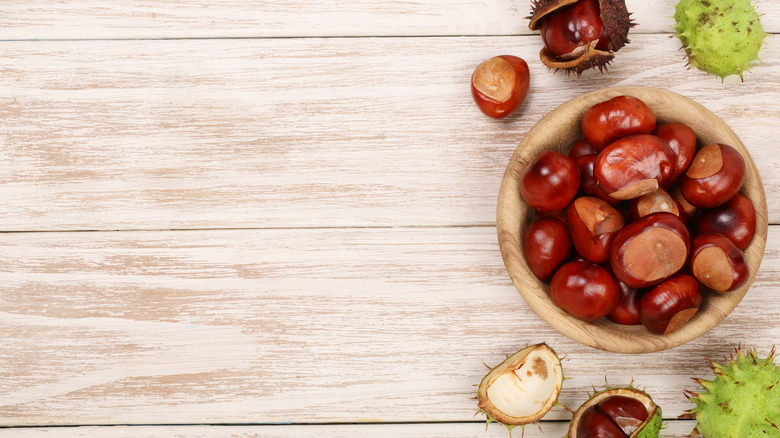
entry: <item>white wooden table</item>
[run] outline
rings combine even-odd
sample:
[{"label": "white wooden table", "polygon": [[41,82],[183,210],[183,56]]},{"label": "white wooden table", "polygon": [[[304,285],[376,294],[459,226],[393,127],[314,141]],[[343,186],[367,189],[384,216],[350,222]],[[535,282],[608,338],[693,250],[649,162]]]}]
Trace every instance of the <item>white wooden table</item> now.
[{"label": "white wooden table", "polygon": [[[634,84],[662,87],[697,100],[725,120],[750,149],[765,184],[771,223],[779,223],[780,39],[770,34],[752,73],[724,80],[686,69],[677,39],[669,39],[673,0],[628,0],[638,24],[607,74],[588,72],[578,79],[546,71],[537,58],[542,40],[527,29],[528,1],[426,0],[391,2],[368,0],[273,1],[227,0],[3,0],[0,7],[0,415],[0,436],[115,437],[159,436],[506,437],[506,429],[474,417],[476,386],[491,365],[529,343],[546,342],[566,357],[563,403],[578,406],[592,385],[637,383],[654,396],[669,423],[665,436],[687,437],[694,424],[675,419],[690,406],[682,390],[697,388],[689,377],[710,375],[705,357],[719,358],[741,341],[765,354],[780,337],[780,239],[771,225],[767,251],[755,284],[737,309],[717,328],[684,346],[651,355],[610,354],[579,345],[550,328],[526,306],[504,270],[495,235],[495,201],[505,164],[526,131],[548,111],[583,92],[608,86]],[[470,99],[469,78],[478,62],[501,53],[523,57],[530,65],[533,84],[522,110],[502,122],[484,117]],[[563,436],[569,414],[556,408],[538,428],[526,427],[526,436]],[[780,0],[765,0],[760,6],[767,33],[780,31]]]}]

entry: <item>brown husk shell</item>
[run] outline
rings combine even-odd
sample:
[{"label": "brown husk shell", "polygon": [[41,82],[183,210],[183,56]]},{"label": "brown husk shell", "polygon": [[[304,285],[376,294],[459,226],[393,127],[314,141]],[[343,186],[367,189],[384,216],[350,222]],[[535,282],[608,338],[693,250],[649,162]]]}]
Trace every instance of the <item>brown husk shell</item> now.
[{"label": "brown husk shell", "polygon": [[[634,26],[626,7],[625,0],[598,0],[600,9],[600,17],[606,33],[609,37],[614,47],[614,51],[603,51],[590,47],[580,56],[569,61],[559,59],[543,48],[539,55],[541,60],[548,68],[563,69],[575,73],[579,76],[584,71],[591,68],[603,69],[614,57],[614,52],[625,46],[630,41],[627,37],[630,28]],[[533,0],[529,26],[530,30],[539,30],[541,26],[540,19],[560,8],[577,2],[579,0]]]}]

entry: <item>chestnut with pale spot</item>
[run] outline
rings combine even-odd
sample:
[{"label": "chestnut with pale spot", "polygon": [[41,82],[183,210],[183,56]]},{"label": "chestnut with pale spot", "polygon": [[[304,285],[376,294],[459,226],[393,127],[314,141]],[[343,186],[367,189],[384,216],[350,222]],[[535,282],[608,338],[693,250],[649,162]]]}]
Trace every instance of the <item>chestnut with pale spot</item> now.
[{"label": "chestnut with pale spot", "polygon": [[523,59],[509,55],[501,55],[487,60],[478,65],[471,78],[471,89],[473,98],[482,112],[490,117],[498,119],[506,117],[516,110],[525,100],[530,84],[530,75],[527,63]]}]

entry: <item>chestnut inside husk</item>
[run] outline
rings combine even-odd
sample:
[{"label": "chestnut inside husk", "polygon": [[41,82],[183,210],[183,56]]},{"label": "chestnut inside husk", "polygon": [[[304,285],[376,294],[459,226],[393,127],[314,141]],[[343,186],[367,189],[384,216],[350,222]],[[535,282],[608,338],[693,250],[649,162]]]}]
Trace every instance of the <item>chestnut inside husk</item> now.
[{"label": "chestnut inside husk", "polygon": [[[595,394],[581,406],[577,410],[572,418],[568,432],[567,438],[582,438],[589,435],[583,431],[589,428],[585,422],[596,421],[606,423],[614,430],[614,434],[606,434],[606,436],[623,436],[633,438],[643,438],[658,437],[662,419],[661,408],[655,404],[649,394],[630,386],[622,388],[609,388]],[[614,403],[619,399],[627,400],[642,407],[642,418],[637,419],[628,405],[620,406],[620,402]],[[594,419],[594,414],[598,417]],[[601,430],[605,429],[602,425]]]},{"label": "chestnut inside husk", "polygon": [[[590,41],[567,56],[557,56],[544,47],[540,53],[540,59],[548,68],[563,69],[570,73],[574,73],[580,76],[583,71],[592,68],[602,71],[614,59],[614,53],[630,42],[627,36],[630,28],[634,26],[626,7],[625,0],[598,0],[599,10],[599,17],[602,23],[604,36],[609,38],[607,44],[599,43],[599,41]],[[584,0],[532,0],[532,8],[529,26],[530,30],[540,30],[545,20],[557,11],[568,6],[573,5]]]}]

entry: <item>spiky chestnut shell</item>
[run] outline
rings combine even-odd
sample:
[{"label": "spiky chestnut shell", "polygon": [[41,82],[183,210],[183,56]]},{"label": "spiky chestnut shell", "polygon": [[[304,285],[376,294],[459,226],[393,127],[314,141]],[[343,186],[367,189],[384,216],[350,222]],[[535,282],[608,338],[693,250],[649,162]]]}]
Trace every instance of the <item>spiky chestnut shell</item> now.
[{"label": "spiky chestnut shell", "polygon": [[510,356],[503,362],[491,370],[482,380],[478,389],[478,410],[486,415],[488,424],[493,421],[502,423],[510,429],[539,421],[557,402],[563,383],[563,373],[559,358],[555,352],[543,342],[525,348]]},{"label": "spiky chestnut shell", "polygon": [[758,52],[766,36],[757,13],[750,0],[680,0],[676,7],[674,18],[676,22],[675,33],[680,40],[687,56],[689,65],[722,78],[736,74],[742,78],[743,71],[747,69],[750,62],[758,58]]},{"label": "spiky chestnut shell", "polygon": [[757,438],[780,437],[780,368],[774,364],[774,348],[766,358],[759,358],[755,349],[746,348],[746,354],[742,353],[741,347],[735,348],[736,358],[732,355],[724,365],[711,361],[712,369],[716,376],[713,380],[693,379],[705,389],[700,393],[686,391],[686,396],[697,405],[681,417],[694,418],[698,421],[693,435],[700,434],[707,438],[726,438],[730,437],[749,438]]},{"label": "spiky chestnut shell", "polygon": [[591,407],[596,405],[603,400],[615,396],[620,396],[632,398],[641,402],[647,410],[648,415],[644,422],[636,426],[636,430],[628,438],[658,438],[662,423],[662,411],[660,407],[654,403],[652,399],[647,393],[632,386],[627,387],[615,388],[606,387],[607,389],[595,393],[581,406],[577,410],[573,415],[567,435],[563,438],[578,438],[577,430],[579,422],[586,410]]},{"label": "spiky chestnut shell", "polygon": [[[602,71],[614,58],[614,53],[630,42],[627,36],[630,28],[636,25],[631,20],[625,4],[625,0],[598,0],[601,21],[605,32],[613,44],[613,50],[609,51],[596,49],[595,42],[588,45],[587,49],[579,57],[569,60],[559,59],[545,48],[540,51],[540,60],[549,68],[565,70],[569,73],[575,73],[578,77],[586,70],[593,68]],[[530,30],[539,30],[541,26],[541,20],[546,16],[561,8],[576,3],[580,0],[532,0],[532,8],[529,25]]]}]

